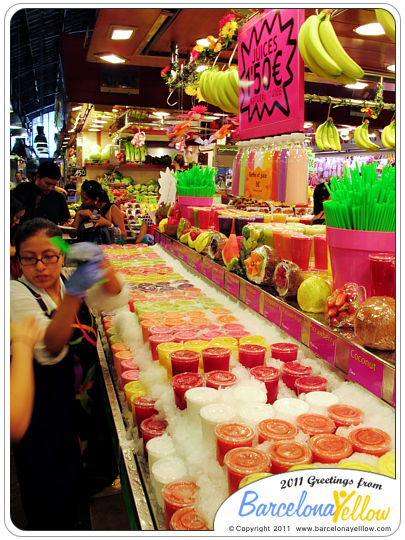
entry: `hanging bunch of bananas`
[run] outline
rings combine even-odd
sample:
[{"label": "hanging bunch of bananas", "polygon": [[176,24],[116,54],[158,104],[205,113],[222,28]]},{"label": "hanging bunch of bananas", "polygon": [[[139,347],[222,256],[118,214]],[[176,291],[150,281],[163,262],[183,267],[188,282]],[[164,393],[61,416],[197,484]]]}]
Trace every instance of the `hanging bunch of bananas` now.
[{"label": "hanging bunch of bananas", "polygon": [[369,127],[369,120],[364,120],[361,125],[356,128],[354,132],[354,141],[357,146],[361,149],[366,150],[373,150],[375,151],[381,148],[370,140],[368,131]]},{"label": "hanging bunch of bananas", "polygon": [[207,69],[202,72],[199,78],[199,90],[204,100],[213,105],[218,107],[227,112],[239,115],[239,79],[237,67],[231,67],[225,71],[222,71],[217,68]]},{"label": "hanging bunch of bananas", "polygon": [[315,133],[315,141],[320,151],[341,151],[341,145],[340,141],[339,134],[336,127],[333,122],[333,120],[330,116],[324,123],[319,125]]},{"label": "hanging bunch of bananas", "polygon": [[317,15],[312,15],[306,19],[300,29],[298,37],[298,42],[299,50],[304,62],[312,72],[322,78],[328,79],[343,84],[352,84],[364,76],[364,71],[346,52],[342,46],[335,32],[332,24],[330,20],[330,12],[333,10],[324,10]]},{"label": "hanging bunch of bananas", "polygon": [[394,119],[391,123],[384,127],[381,134],[381,139],[383,146],[387,148],[388,149],[395,150],[395,121]]},{"label": "hanging bunch of bananas", "polygon": [[395,19],[391,13],[384,9],[375,9],[376,16],[378,21],[382,26],[387,36],[391,41],[395,42]]}]

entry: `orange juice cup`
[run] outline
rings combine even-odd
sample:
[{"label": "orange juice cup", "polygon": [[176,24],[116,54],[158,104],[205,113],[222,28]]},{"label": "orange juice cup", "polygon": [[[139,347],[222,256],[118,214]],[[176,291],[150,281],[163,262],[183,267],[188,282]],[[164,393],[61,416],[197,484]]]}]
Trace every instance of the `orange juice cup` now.
[{"label": "orange juice cup", "polygon": [[350,432],[348,438],[352,444],[355,452],[364,453],[380,457],[390,450],[391,442],[391,438],[389,434],[382,430],[377,428],[366,428],[357,428]]},{"label": "orange juice cup", "polygon": [[353,452],[353,445],[347,438],[332,434],[319,434],[321,435],[316,435],[310,438],[309,443],[309,447],[313,454],[313,461],[323,463],[336,463],[343,459],[348,458]]},{"label": "orange juice cup", "polygon": [[336,426],[334,422],[328,417],[324,415],[318,414],[309,413],[300,415],[296,418],[296,422],[299,429],[303,432],[311,436],[326,433],[332,434],[336,431]]},{"label": "orange juice cup", "polygon": [[312,453],[308,446],[294,441],[285,441],[281,442],[276,442],[271,445],[269,452],[271,463],[270,473],[274,474],[286,472],[293,466],[311,463],[312,461]]},{"label": "orange juice cup", "polygon": [[231,315],[220,315],[216,317],[216,320],[218,323],[225,324],[231,323],[238,322],[238,320],[235,316]]},{"label": "orange juice cup", "polygon": [[354,426],[359,424],[363,421],[364,415],[363,411],[355,407],[349,405],[343,404],[335,404],[328,407],[327,412],[328,416],[334,421],[337,427],[344,426]]},{"label": "orange juice cup", "polygon": [[233,448],[227,452],[224,458],[224,463],[227,469],[228,485],[228,491],[229,495],[238,490],[241,479],[250,474],[262,472],[270,472],[270,456],[257,448],[245,447],[240,448]]},{"label": "orange juice cup", "polygon": [[174,512],[171,518],[170,523],[170,530],[176,531],[179,530],[186,531],[205,530],[209,530],[206,523],[199,515],[196,510],[192,506],[188,506],[180,509]]},{"label": "orange juice cup", "polygon": [[174,513],[181,508],[191,507],[195,504],[195,499],[198,487],[194,482],[186,481],[174,481],[164,486],[162,490],[162,495],[164,503],[164,510],[166,530],[170,530],[170,521]]},{"label": "orange juice cup", "polygon": [[265,441],[285,441],[294,439],[294,438],[298,432],[297,428],[291,423],[287,421],[280,419],[266,419],[258,422],[258,443],[260,444]]},{"label": "orange juice cup", "polygon": [[255,433],[253,429],[249,426],[244,424],[233,422],[235,423],[222,423],[217,425],[214,430],[216,438],[216,455],[218,463],[223,467],[225,454],[232,448],[244,447],[248,447],[252,446],[253,440]]}]

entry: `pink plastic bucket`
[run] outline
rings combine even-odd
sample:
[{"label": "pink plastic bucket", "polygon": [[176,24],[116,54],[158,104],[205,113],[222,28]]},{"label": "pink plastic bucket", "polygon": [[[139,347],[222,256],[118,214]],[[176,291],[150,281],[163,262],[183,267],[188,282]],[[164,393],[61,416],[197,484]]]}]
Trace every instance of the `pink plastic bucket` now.
[{"label": "pink plastic bucket", "polygon": [[370,267],[368,257],[370,253],[385,252],[395,252],[395,232],[364,231],[343,229],[326,227],[326,235],[329,248],[333,278],[333,284],[334,288],[338,288],[348,282],[354,282],[366,288],[367,296],[371,296],[371,288]]},{"label": "pink plastic bucket", "polygon": [[[188,197],[180,196],[178,197],[181,209],[181,213],[184,218],[190,219],[189,208],[196,207],[208,207],[212,205],[213,201],[213,197]],[[193,217],[192,222],[193,224],[194,219]]]}]

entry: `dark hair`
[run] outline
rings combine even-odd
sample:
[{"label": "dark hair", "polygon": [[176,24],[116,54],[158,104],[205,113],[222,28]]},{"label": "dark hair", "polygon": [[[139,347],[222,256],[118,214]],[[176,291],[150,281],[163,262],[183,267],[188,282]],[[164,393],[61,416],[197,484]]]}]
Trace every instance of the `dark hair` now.
[{"label": "dark hair", "polygon": [[25,241],[29,238],[35,235],[41,231],[45,231],[46,235],[50,238],[56,236],[61,236],[61,231],[58,226],[51,221],[43,218],[38,217],[29,220],[25,222],[19,227],[15,237],[15,243],[16,253],[18,257],[19,255],[21,243]]},{"label": "dark hair", "polygon": [[104,191],[99,182],[94,180],[84,180],[81,186],[81,190],[85,192],[88,197],[93,200],[97,198],[101,198],[103,197],[103,193]]},{"label": "dark hair", "polygon": [[185,164],[185,162],[184,158],[182,154],[178,154],[174,157],[173,162],[175,162],[182,168],[184,168]]},{"label": "dark hair", "polygon": [[44,178],[46,177],[51,179],[58,180],[61,178],[61,174],[59,166],[55,163],[51,161],[47,161],[41,163],[38,168],[37,174],[40,178]]},{"label": "dark hair", "polygon": [[11,193],[10,196],[10,218],[12,218],[19,212],[25,209],[23,203],[16,197]]},{"label": "dark hair", "polygon": [[326,182],[324,183],[318,184],[315,188],[313,195],[314,206],[313,210],[313,214],[316,215],[323,211],[323,201],[327,200],[330,196],[329,192],[326,187]]},{"label": "dark hair", "polygon": [[35,202],[37,197],[42,197],[42,192],[36,184],[32,182],[22,182],[11,191],[11,195],[18,199],[22,203],[25,213],[22,221],[26,221],[33,218],[34,216],[36,206]]}]

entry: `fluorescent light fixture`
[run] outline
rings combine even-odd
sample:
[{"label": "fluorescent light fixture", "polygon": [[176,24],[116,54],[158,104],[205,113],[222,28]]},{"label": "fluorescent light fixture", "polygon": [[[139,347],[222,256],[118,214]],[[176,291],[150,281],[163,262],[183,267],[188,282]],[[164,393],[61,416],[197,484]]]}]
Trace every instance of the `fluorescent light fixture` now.
[{"label": "fluorescent light fixture", "polygon": [[375,138],[376,136],[377,135],[373,132],[370,132],[369,135],[370,138]]},{"label": "fluorescent light fixture", "polygon": [[93,131],[96,132],[101,131],[101,128],[89,128],[88,132],[89,131]]},{"label": "fluorescent light fixture", "polygon": [[74,107],[70,110],[75,111],[80,110],[82,106],[80,105]]},{"label": "fluorescent light fixture", "polygon": [[204,47],[208,47],[210,44],[209,40],[206,38],[203,38],[196,40],[196,44]]},{"label": "fluorescent light fixture", "polygon": [[304,124],[304,128],[309,128],[313,127],[313,123],[311,122],[305,122]]},{"label": "fluorescent light fixture", "polygon": [[196,68],[196,72],[201,72],[209,68],[208,67],[207,65],[200,65]]},{"label": "fluorescent light fixture", "polygon": [[218,119],[216,116],[204,116],[203,120],[206,121],[214,121]]},{"label": "fluorescent light fixture", "polygon": [[369,24],[363,25],[356,28],[354,30],[357,34],[365,36],[375,36],[384,35],[385,33],[384,29],[380,23],[371,23]]},{"label": "fluorescent light fixture", "polygon": [[395,72],[395,64],[390,64],[392,65],[389,65],[385,68],[390,71]]},{"label": "fluorescent light fixture", "polygon": [[355,82],[357,83],[349,84],[345,85],[345,88],[356,89],[363,89],[369,85],[367,83]]},{"label": "fluorescent light fixture", "polygon": [[165,117],[170,116],[170,113],[162,111],[158,111],[151,113],[156,116],[161,118]]},{"label": "fluorescent light fixture", "polygon": [[68,133],[74,133],[75,130],[73,129],[69,130],[68,129]]},{"label": "fluorescent light fixture", "polygon": [[126,61],[125,59],[113,53],[106,52],[104,53],[100,52],[102,53],[95,53],[95,56],[98,56],[100,59],[105,61],[109,63],[117,64],[121,63],[125,63]]},{"label": "fluorescent light fixture", "polygon": [[107,120],[97,119],[98,120],[93,120],[93,123],[96,124],[105,124],[109,122]]},{"label": "fluorescent light fixture", "polygon": [[133,35],[135,31],[135,28],[131,27],[113,27],[110,36],[112,40],[129,40]]}]

